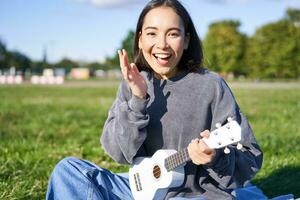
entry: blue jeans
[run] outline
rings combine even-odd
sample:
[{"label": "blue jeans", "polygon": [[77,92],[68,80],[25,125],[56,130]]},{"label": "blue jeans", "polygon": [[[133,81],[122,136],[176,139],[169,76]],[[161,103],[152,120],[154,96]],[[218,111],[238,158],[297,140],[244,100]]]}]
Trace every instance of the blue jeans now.
[{"label": "blue jeans", "polygon": [[[115,174],[88,161],[72,157],[68,157],[60,161],[55,167],[51,175],[46,196],[46,200],[70,200],[74,199],[79,200],[131,200],[134,199],[130,190],[128,177],[121,174]],[[253,186],[245,188],[234,190],[234,194],[239,200],[250,199],[267,199],[257,187]],[[171,200],[182,200],[187,198],[176,197]],[[201,198],[191,198],[199,200],[203,198]]]}]

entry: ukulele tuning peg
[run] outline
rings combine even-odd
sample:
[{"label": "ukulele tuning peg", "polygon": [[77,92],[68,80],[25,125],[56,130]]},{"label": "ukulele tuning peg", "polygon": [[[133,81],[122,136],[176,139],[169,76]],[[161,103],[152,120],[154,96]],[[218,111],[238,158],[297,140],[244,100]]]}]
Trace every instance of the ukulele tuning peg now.
[{"label": "ukulele tuning peg", "polygon": [[233,121],[234,120],[230,117],[228,117],[227,120],[229,122]]},{"label": "ukulele tuning peg", "polygon": [[219,123],[216,123],[216,127],[219,128],[221,127],[221,123],[217,122]]},{"label": "ukulele tuning peg", "polygon": [[237,144],[237,148],[238,150],[242,149],[243,145],[240,143]]},{"label": "ukulele tuning peg", "polygon": [[229,154],[230,152],[230,150],[227,146],[224,150],[225,155],[226,154]]}]

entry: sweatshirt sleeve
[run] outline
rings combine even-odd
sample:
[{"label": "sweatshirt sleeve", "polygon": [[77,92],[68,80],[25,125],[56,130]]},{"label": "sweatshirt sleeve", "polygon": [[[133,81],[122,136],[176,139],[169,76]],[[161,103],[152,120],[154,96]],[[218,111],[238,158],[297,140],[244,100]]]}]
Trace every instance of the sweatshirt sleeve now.
[{"label": "sweatshirt sleeve", "polygon": [[126,164],[132,163],[133,158],[137,153],[146,138],[146,127],[149,122],[149,116],[146,112],[146,108],[149,101],[149,97],[146,99],[142,99],[133,95],[130,90],[125,81],[120,84],[117,94],[117,96],[112,106],[109,111],[107,120],[106,120],[100,140],[102,146],[108,155],[114,160],[119,163]]},{"label": "sweatshirt sleeve", "polygon": [[261,167],[263,158],[263,156],[259,146],[257,143],[252,130],[245,116],[240,110],[230,89],[223,79],[221,79],[216,89],[215,99],[212,105],[212,123],[211,127],[214,127],[217,122],[226,123],[228,117],[232,117],[234,119],[240,124],[242,131],[242,137],[241,141],[243,148],[239,151],[234,144],[227,147],[231,150],[229,154],[224,154],[224,148],[216,150],[216,155],[214,160],[210,163],[203,166],[207,171],[210,177],[217,181],[223,189],[232,189],[245,186],[255,175]]}]

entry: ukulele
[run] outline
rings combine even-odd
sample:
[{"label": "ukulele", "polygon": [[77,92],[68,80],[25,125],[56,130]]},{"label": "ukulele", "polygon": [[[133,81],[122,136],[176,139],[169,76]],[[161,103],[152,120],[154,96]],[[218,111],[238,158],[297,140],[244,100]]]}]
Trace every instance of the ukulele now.
[{"label": "ukulele", "polygon": [[[129,182],[132,193],[135,200],[143,200],[162,199],[166,195],[168,188],[175,187],[179,187],[184,182],[184,166],[186,162],[191,160],[189,156],[187,148],[185,148],[179,151],[168,149],[169,150],[163,149],[156,151],[152,157],[138,157],[133,160],[133,164],[129,170]],[[213,130],[210,134],[208,138],[202,138],[209,148],[216,149],[226,147],[223,151],[227,154],[231,151],[226,146],[236,143],[238,143],[236,148],[241,149],[242,145],[239,143],[241,139],[241,128],[235,120],[228,118],[228,122],[223,126],[219,123],[216,124],[217,129]]]}]

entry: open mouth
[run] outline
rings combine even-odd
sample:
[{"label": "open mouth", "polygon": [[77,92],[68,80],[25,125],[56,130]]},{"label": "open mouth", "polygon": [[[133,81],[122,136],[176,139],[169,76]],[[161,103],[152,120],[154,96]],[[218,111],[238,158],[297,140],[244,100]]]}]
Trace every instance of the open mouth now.
[{"label": "open mouth", "polygon": [[168,53],[163,53],[165,54],[160,53],[157,53],[153,54],[153,55],[158,63],[158,64],[163,65],[165,65],[169,63],[170,59],[172,56],[172,54]]}]

